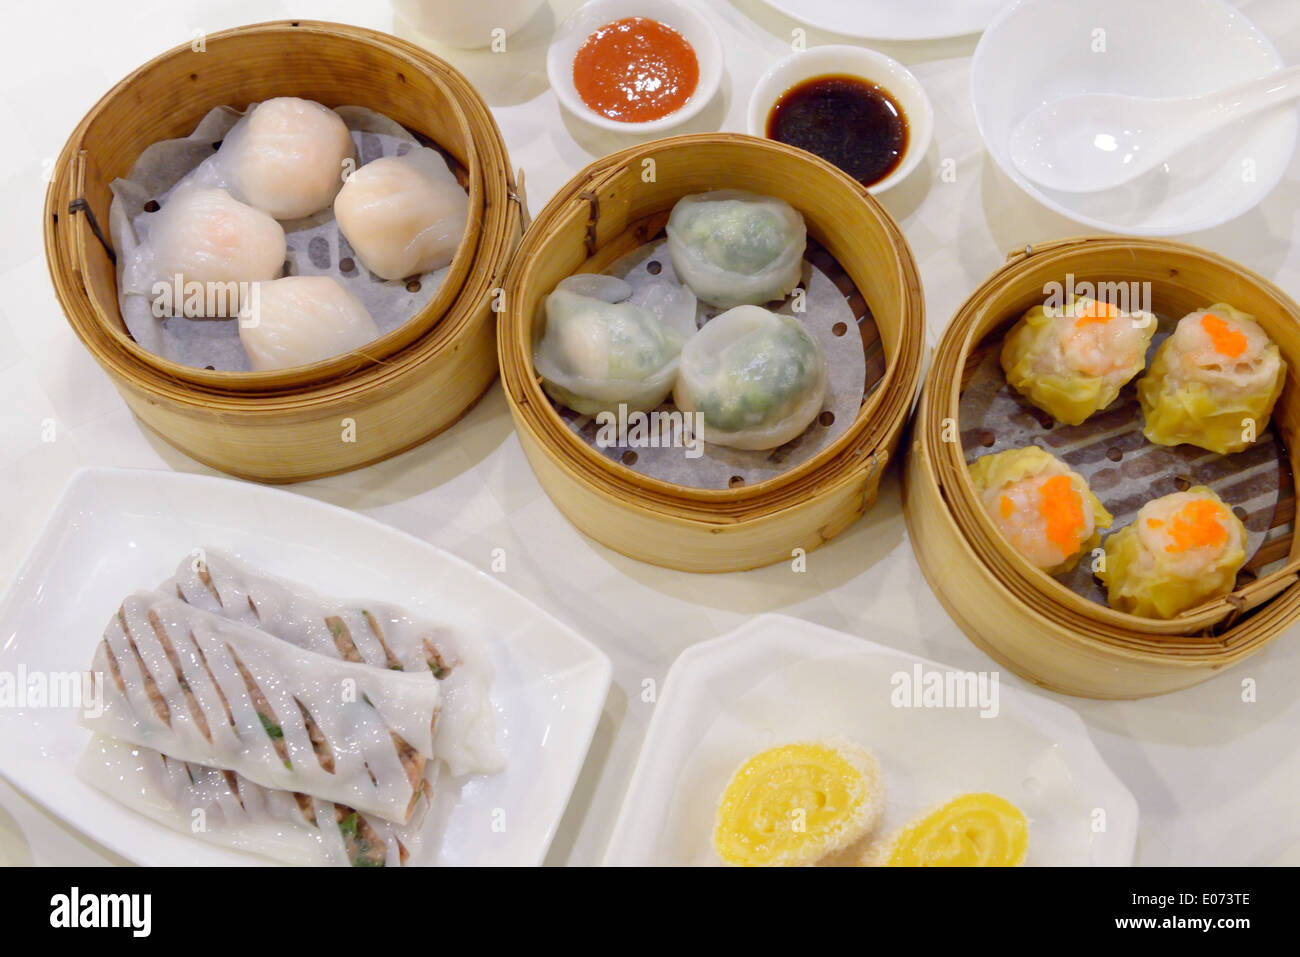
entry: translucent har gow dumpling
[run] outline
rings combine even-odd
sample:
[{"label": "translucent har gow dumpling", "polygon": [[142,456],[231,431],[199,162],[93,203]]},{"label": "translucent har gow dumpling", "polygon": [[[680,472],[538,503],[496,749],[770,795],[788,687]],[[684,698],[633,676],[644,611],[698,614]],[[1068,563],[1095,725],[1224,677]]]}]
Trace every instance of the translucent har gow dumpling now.
[{"label": "translucent har gow dumpling", "polygon": [[1085,479],[1054,456],[1035,445],[982,456],[969,466],[969,475],[985,512],[1009,544],[1033,565],[1055,576],[1073,568],[1082,556],[1100,544],[1100,528],[1109,527],[1113,518],[1091,491]]},{"label": "translucent har gow dumpling", "polygon": [[1144,368],[1146,352],[1157,326],[1154,315],[1142,312],[1130,313],[1094,299],[1081,297],[1060,308],[1034,307],[1025,314],[1005,337],[1001,354],[1001,364],[1009,384],[1032,403],[1063,424],[1077,425],[1115,400],[1123,386]]},{"label": "translucent har gow dumpling", "polygon": [[582,414],[593,415],[625,406],[628,411],[649,411],[662,403],[672,389],[682,346],[694,329],[696,301],[691,291],[666,282],[649,284],[634,292],[630,285],[617,277],[581,274],[567,278],[546,298],[546,328],[534,351],[534,366],[543,379],[543,388],[556,401]]},{"label": "translucent har gow dumpling", "polygon": [[673,208],[666,228],[668,249],[677,277],[703,301],[723,309],[745,304],[757,305],[786,297],[800,281],[807,232],[802,216],[782,200],[738,190],[719,190],[683,197]]},{"label": "translucent har gow dumpling", "polygon": [[441,268],[450,262],[466,228],[469,197],[456,180],[442,156],[431,148],[418,147],[403,155],[378,158],[366,164],[350,175],[333,203],[337,225],[363,264],[373,273],[385,279],[395,280]]},{"label": "translucent har gow dumpling", "polygon": [[1110,607],[1147,618],[1168,619],[1208,600],[1230,593],[1245,559],[1246,531],[1241,521],[1212,490],[1202,485],[1150,501],[1140,509],[1134,522],[1108,537],[1105,546],[1105,566],[1097,573],[1106,586]]},{"label": "translucent har gow dumpling", "polygon": [[1151,442],[1162,445],[1191,444],[1223,455],[1241,451],[1264,432],[1285,382],[1286,366],[1277,346],[1251,317],[1226,304],[1220,303],[1185,316],[1157,350],[1147,374],[1138,382],[1137,391],[1145,418],[1144,435]]},{"label": "translucent har gow dumpling", "polygon": [[314,101],[291,97],[280,97],[266,100],[249,110],[226,135],[213,161],[213,170],[235,197],[284,221],[309,216],[329,207],[342,186],[346,160],[355,159],[354,145],[347,126],[336,112]]},{"label": "translucent har gow dumpling", "polygon": [[279,369],[308,364],[358,349],[380,336],[380,330],[364,305],[331,276],[292,276],[258,284],[246,307],[240,314],[239,335],[253,371]]},{"label": "translucent har gow dumpling", "polygon": [[[179,275],[183,286],[190,283],[205,284],[202,315],[213,318],[237,316],[241,305],[241,285],[276,278],[283,270],[286,252],[286,237],[280,224],[266,213],[242,203],[222,189],[183,184],[176,189],[150,221],[147,240],[139,249],[131,269],[152,275],[141,287],[147,288],[156,281],[172,284]],[[188,294],[185,299],[173,301],[170,313],[191,315]]]},{"label": "translucent har gow dumpling", "polygon": [[750,305],[736,307],[711,319],[683,348],[678,379],[673,390],[675,404],[684,412],[700,412],[703,417],[702,438],[707,442],[744,450],[773,449],[799,436],[820,413],[828,386],[827,364],[820,345],[797,319]]}]

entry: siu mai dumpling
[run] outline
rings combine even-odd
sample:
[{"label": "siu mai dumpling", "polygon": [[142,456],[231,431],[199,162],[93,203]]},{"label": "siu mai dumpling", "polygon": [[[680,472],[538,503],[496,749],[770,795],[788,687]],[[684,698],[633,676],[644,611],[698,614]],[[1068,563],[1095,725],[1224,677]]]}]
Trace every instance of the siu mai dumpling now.
[{"label": "siu mai dumpling", "polygon": [[1146,352],[1156,328],[1156,318],[1148,313],[1130,313],[1094,299],[1079,298],[1060,308],[1037,306],[1025,313],[1004,339],[1000,362],[1009,384],[1035,405],[1063,424],[1077,425],[1115,400],[1123,386],[1144,368]]},{"label": "siu mai dumpling", "polygon": [[1247,557],[1245,551],[1246,531],[1241,521],[1213,491],[1202,485],[1150,501],[1139,510],[1136,521],[1109,536],[1105,544],[1105,564],[1098,574],[1107,587],[1110,607],[1146,618],[1168,619],[1199,604],[1232,592],[1237,576]]},{"label": "siu mai dumpling", "polygon": [[725,309],[744,304],[757,305],[786,297],[800,281],[807,231],[801,214],[782,200],[737,190],[718,190],[684,197],[673,207],[667,226],[667,248],[677,276],[704,302]]},{"label": "siu mai dumpling", "polygon": [[1052,575],[1061,574],[1073,568],[1082,556],[1100,544],[1100,529],[1110,526],[1112,517],[1090,489],[1085,479],[1051,454],[1035,445],[983,456],[969,466],[970,477],[980,500],[991,521],[1012,547],[1032,564]]},{"label": "siu mai dumpling", "polygon": [[353,351],[379,337],[380,331],[364,304],[330,276],[291,276],[258,285],[240,316],[239,335],[253,371],[279,369],[308,364]]},{"label": "siu mai dumpling", "polygon": [[822,411],[829,380],[826,360],[820,345],[798,319],[751,305],[738,306],[711,319],[683,348],[679,375],[673,390],[674,402],[681,411],[702,414],[702,438],[709,443],[745,450],[774,449],[800,436]]},{"label": "siu mai dumpling", "polygon": [[212,170],[236,198],[266,212],[280,221],[307,217],[329,207],[342,186],[347,162],[356,158],[350,131],[337,113],[317,102],[293,97],[270,98],[250,109],[228,132],[212,162]]},{"label": "siu mai dumpling", "polygon": [[469,199],[438,151],[420,146],[403,155],[384,157],[369,162],[349,176],[334,202],[334,214],[340,230],[367,269],[386,280],[397,280],[438,269],[450,263],[466,229]]},{"label": "siu mai dumpling", "polygon": [[1277,346],[1251,317],[1226,304],[1220,303],[1185,316],[1157,350],[1147,374],[1138,382],[1137,391],[1145,418],[1144,434],[1149,441],[1161,445],[1191,444],[1223,455],[1244,450],[1265,430],[1285,380],[1286,366]]},{"label": "siu mai dumpling", "polygon": [[[172,314],[227,319],[238,315],[247,285],[279,277],[285,265],[286,241],[282,227],[272,216],[234,199],[226,190],[184,184],[176,189],[150,221],[147,242],[137,251],[134,266],[151,272],[153,281],[174,284],[179,275],[182,288],[191,283],[203,284],[202,306],[188,293],[173,302]],[[152,257],[152,265],[143,265],[148,257]]]}]

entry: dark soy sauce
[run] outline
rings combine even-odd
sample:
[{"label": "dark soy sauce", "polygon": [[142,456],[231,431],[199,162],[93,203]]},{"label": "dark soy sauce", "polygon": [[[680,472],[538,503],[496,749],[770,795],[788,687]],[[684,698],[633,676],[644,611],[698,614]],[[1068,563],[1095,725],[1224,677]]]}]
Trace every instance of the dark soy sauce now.
[{"label": "dark soy sauce", "polygon": [[885,178],[897,167],[907,148],[908,126],[905,114],[890,94],[878,85],[853,76],[829,75],[807,80],[793,87],[781,96],[769,114],[766,133],[769,138],[809,151],[829,161],[868,187]]}]

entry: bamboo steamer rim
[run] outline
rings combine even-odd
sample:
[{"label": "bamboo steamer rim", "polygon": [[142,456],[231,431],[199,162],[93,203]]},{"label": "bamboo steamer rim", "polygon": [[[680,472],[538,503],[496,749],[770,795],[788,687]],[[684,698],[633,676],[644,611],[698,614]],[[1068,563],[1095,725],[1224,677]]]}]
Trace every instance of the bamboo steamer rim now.
[{"label": "bamboo steamer rim", "polygon": [[[502,315],[499,353],[506,396],[517,421],[531,427],[539,445],[570,478],[615,504],[630,500],[665,521],[692,527],[702,520],[736,525],[757,522],[859,478],[862,471],[884,468],[890,438],[900,432],[919,384],[924,342],[924,307],[919,274],[905,238],[895,222],[861,184],[815,155],[771,140],[734,133],[701,133],[671,137],[631,146],[593,162],[556,193],[528,229],[512,263],[506,283],[509,305]],[[892,263],[905,314],[900,318],[897,354],[887,355],[885,374],[844,434],[808,460],[770,479],[729,489],[705,489],[682,486],[646,476],[602,456],[572,433],[540,386],[540,378],[532,367],[532,341],[522,333],[531,327],[531,317],[523,316],[520,290],[534,282],[546,243],[559,229],[579,219],[591,225],[589,203],[583,194],[596,194],[648,154],[704,146],[736,147],[798,161],[833,179],[863,201],[896,252]]]},{"label": "bamboo steamer rim", "polygon": [[394,386],[400,378],[456,348],[465,331],[478,322],[476,314],[502,280],[524,217],[522,191],[516,185],[500,132],[489,110],[466,79],[439,59],[411,44],[364,29],[337,24],[301,20],[266,23],[224,31],[207,38],[290,28],[332,35],[343,33],[379,38],[384,46],[399,46],[411,57],[444,67],[476,134],[468,145],[481,167],[501,175],[488,181],[489,200],[467,269],[469,281],[456,291],[450,309],[430,330],[400,352],[361,369],[306,386],[256,393],[227,389],[224,374],[208,387],[177,376],[153,360],[160,358],[139,348],[129,350],[104,327],[79,282],[69,282],[76,274],[65,232],[61,234],[63,203],[74,169],[71,161],[82,127],[69,139],[57,162],[45,202],[45,244],[47,261],[57,297],[77,335],[106,370],[147,393],[154,400],[255,422],[294,413],[317,414],[322,407],[345,402],[351,397]]},{"label": "bamboo steamer rim", "polygon": [[[309,392],[322,383],[342,382],[374,366],[381,366],[410,349],[410,344],[438,329],[473,274],[481,237],[503,232],[501,216],[491,216],[484,170],[505,171],[507,197],[495,205],[520,202],[496,123],[467,79],[441,58],[409,42],[372,30],[338,23],[297,19],[265,22],[223,30],[206,36],[206,44],[217,44],[263,34],[308,34],[364,44],[390,53],[423,70],[434,85],[442,89],[464,139],[468,174],[469,214],[465,233],[454,255],[450,272],[428,303],[405,322],[359,350],[290,369],[236,372],[201,369],[175,362],[146,349],[129,336],[114,301],[113,316],[102,316],[82,290],[90,308],[87,315],[73,313],[64,297],[77,294],[74,289],[66,289],[55,273],[56,263],[71,277],[77,277],[79,262],[86,261],[86,234],[74,235],[75,249],[71,258],[50,255],[50,230],[60,214],[73,218],[63,199],[71,188],[79,197],[83,139],[106,105],[116,97],[127,94],[136,80],[193,51],[187,42],[165,51],[123,77],[93,105],[71,134],[56,161],[46,199],[47,261],[62,305],[79,336],[90,346],[86,332],[96,327],[108,337],[101,340],[104,350],[125,354],[133,364],[119,366],[126,375],[148,379],[150,372],[158,374],[156,381],[176,383],[182,395],[189,387],[211,396],[248,395],[262,402],[269,395]],[[501,142],[497,163],[483,162],[484,146]]]},{"label": "bamboo steamer rim", "polygon": [[[919,435],[929,470],[948,505],[949,516],[976,557],[1029,614],[1068,628],[1083,639],[1116,648],[1164,654],[1160,661],[1172,660],[1168,653],[1202,648],[1245,653],[1258,641],[1273,637],[1266,629],[1294,620],[1300,600],[1295,549],[1284,567],[1170,620],[1148,619],[1091,602],[1033,566],[1005,542],[979,504],[959,443],[935,442],[932,428]],[[972,294],[954,317],[935,354],[921,403],[924,415],[935,422],[949,416],[959,421],[959,404],[965,360],[995,326],[1013,316],[990,314],[989,298],[1021,273],[1032,259],[1034,266],[1078,264],[1080,252],[1142,252],[1199,263],[1251,283],[1276,304],[1277,312],[1300,323],[1300,309],[1272,283],[1227,258],[1191,245],[1167,240],[1118,239],[1080,236],[1018,251]],[[1191,635],[1226,622],[1225,631],[1215,639]],[[1252,613],[1239,625],[1234,619],[1247,611]],[[1252,605],[1249,599],[1270,592]]]},{"label": "bamboo steamer rim", "polygon": [[[1050,632],[1054,638],[1083,652],[1104,651],[1111,659],[1160,667],[1192,670],[1227,667],[1255,653],[1300,613],[1300,590],[1292,589],[1265,605],[1244,624],[1252,627],[1238,626],[1221,635],[1205,638],[1189,637],[1182,641],[1122,639],[1112,632],[1064,624],[1052,611],[1026,601],[979,558],[967,537],[959,531],[951,536],[951,543],[970,566],[984,568],[986,573],[979,584],[1016,606],[1025,621],[1011,623],[1019,629],[1027,624],[1038,633]],[[936,577],[937,571],[925,558],[914,525],[913,507],[905,502],[905,513],[913,541],[917,543],[919,563],[937,596],[955,618],[960,615],[947,598],[945,583]],[[927,446],[917,439],[909,456],[908,470],[920,469],[931,486],[944,497],[931,463]],[[964,628],[981,648],[1016,671],[1019,664],[969,628]],[[927,409],[921,407],[915,424],[918,432],[926,427]],[[956,528],[950,511],[945,510],[943,517]],[[947,565],[961,564],[944,555]]]}]

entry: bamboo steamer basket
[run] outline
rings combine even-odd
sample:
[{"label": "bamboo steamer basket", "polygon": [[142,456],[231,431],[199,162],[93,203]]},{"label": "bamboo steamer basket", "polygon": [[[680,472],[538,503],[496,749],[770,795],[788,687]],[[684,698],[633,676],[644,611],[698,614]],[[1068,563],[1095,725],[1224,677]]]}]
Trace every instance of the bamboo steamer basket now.
[{"label": "bamboo steamer basket", "polygon": [[[161,55],[122,80],[97,103],[73,132],[54,166],[45,206],[45,250],[57,297],[73,329],[112,379],[133,412],[160,436],[203,463],[238,476],[271,482],[297,481],[361,467],[416,445],[455,422],[486,390],[497,373],[491,303],[523,227],[524,206],[498,129],[486,105],[466,79],[442,60],[410,43],[373,31],[337,24],[297,20],[242,27],[207,36],[202,52],[185,45]],[[238,373],[191,368],[152,354],[130,339],[117,307],[115,264],[106,246],[111,180],[126,175],[144,148],[156,141],[188,135],[211,107],[245,105],[279,95],[301,96],[335,106],[354,104],[377,110],[451,153],[471,199],[467,230],[443,284],[419,314],[359,352],[288,370]]]},{"label": "bamboo steamer basket", "polygon": [[[885,464],[893,455],[919,383],[924,333],[924,307],[917,267],[900,229],[859,183],[811,154],[768,140],[733,134],[697,134],[644,143],[605,157],[581,172],[549,202],[525,235],[508,276],[498,339],[503,383],[522,447],[540,482],[557,506],[581,531],[622,554],[662,566],[693,572],[722,572],[748,569],[790,559],[797,549],[811,550],[837,535],[874,503]],[[596,452],[572,433],[545,394],[532,364],[532,347],[541,334],[544,298],[562,278],[577,272],[597,272],[660,234],[672,206],[684,195],[726,186],[782,198],[803,214],[810,238],[825,248],[856,287],[875,321],[884,358],[883,376],[847,430],[820,453],[772,479],[722,490],[687,488],[644,476]]]},{"label": "bamboo steamer basket", "polygon": [[[1045,285],[1073,273],[1077,282],[1149,282],[1156,312],[1177,317],[1222,300],[1252,314],[1277,344],[1288,365],[1285,388],[1272,416],[1294,475],[1300,446],[1300,396],[1295,385],[1300,363],[1300,308],[1272,283],[1223,257],[1177,242],[1099,238],[1068,239],[1013,253],[1004,266],[977,289],[957,313],[938,346],[918,406],[905,465],[903,508],[919,564],[943,605],[975,644],[1020,676],[1055,691],[1096,698],[1137,698],[1187,688],[1254,654],[1300,617],[1300,544],[1289,534],[1266,543],[1259,559],[1280,559],[1282,564],[1229,593],[1167,621],[1141,618],[1089,601],[1030,564],[1007,544],[983,511],[970,481],[960,441],[951,440],[960,419],[959,402],[974,353],[998,339],[1023,312],[1043,301]],[[1289,524],[1294,515],[1294,499],[1278,505],[1274,526]]]}]

